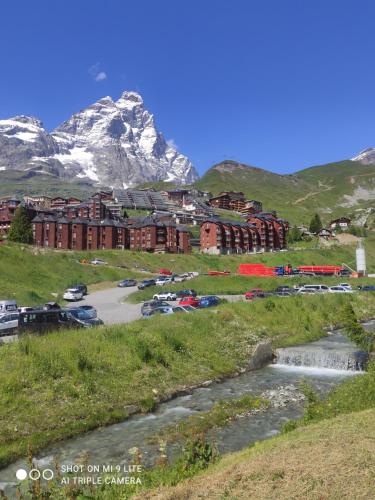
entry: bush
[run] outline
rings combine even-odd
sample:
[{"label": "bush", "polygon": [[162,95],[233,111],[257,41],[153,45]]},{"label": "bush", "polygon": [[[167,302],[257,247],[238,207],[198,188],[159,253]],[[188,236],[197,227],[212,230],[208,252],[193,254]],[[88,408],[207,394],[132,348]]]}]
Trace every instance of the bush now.
[{"label": "bush", "polygon": [[343,313],[344,325],[344,329],[347,336],[363,350],[369,352],[372,350],[374,341],[374,336],[371,332],[367,332],[363,327],[358,321],[355,313],[351,304],[350,303],[345,305]]}]

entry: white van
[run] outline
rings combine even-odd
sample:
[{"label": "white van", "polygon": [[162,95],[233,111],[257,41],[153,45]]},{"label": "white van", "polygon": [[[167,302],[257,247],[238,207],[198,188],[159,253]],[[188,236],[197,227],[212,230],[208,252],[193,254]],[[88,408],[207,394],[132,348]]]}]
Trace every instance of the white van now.
[{"label": "white van", "polygon": [[0,300],[0,314],[9,312],[16,311],[18,310],[16,301],[14,300]]}]

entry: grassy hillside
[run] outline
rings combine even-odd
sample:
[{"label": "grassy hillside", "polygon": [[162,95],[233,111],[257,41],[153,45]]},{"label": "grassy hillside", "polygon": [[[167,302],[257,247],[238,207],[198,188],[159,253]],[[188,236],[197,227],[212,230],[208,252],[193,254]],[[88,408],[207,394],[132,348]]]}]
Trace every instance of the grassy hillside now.
[{"label": "grassy hillside", "polygon": [[324,221],[328,221],[335,217],[342,215],[352,216],[356,214],[355,210],[370,208],[375,197],[375,166],[362,164],[350,161],[345,161],[314,167],[299,171],[292,175],[280,175],[261,169],[230,161],[226,161],[212,167],[196,184],[199,188],[211,191],[216,194],[224,190],[243,191],[247,198],[261,200],[265,210],[276,209],[280,216],[290,219],[293,224],[300,223],[307,224],[315,212],[319,212]]},{"label": "grassy hillside", "polygon": [[[259,262],[269,265],[285,265],[291,262],[293,266],[305,264],[340,264],[345,263],[351,266],[355,266],[355,249],[351,245],[321,249],[310,249],[280,253],[270,253],[254,255],[211,256],[197,253],[189,255],[163,254],[159,255],[140,252],[124,251],[66,252],[19,245],[4,244],[0,246],[0,298],[16,298],[20,304],[36,304],[61,297],[61,292],[67,287],[79,282],[83,282],[89,284],[122,279],[127,277],[142,278],[146,276],[139,270],[143,268],[152,273],[157,273],[159,268],[166,267],[177,273],[192,271],[204,273],[210,270],[229,270],[235,273],[240,263]],[[220,293],[216,288],[216,283],[221,283],[225,290],[234,293],[244,286],[243,277],[240,282],[237,278],[211,277],[208,289],[206,283],[202,281],[202,292]],[[373,237],[365,240],[368,267],[369,271],[375,272],[375,246]],[[103,259],[108,262],[109,266],[85,266],[78,263],[80,259],[93,259],[94,257]],[[256,280],[247,279],[250,287],[262,284]],[[272,286],[278,284],[279,280],[274,280]],[[127,268],[117,268],[121,265]]]},{"label": "grassy hillside", "polygon": [[64,181],[52,176],[28,172],[13,170],[7,171],[0,171],[0,196],[11,196],[22,197],[26,195],[40,195],[55,196],[59,195],[64,196],[74,196],[83,199],[87,198],[91,194],[95,192],[95,188],[90,184],[80,180],[76,179],[72,182]]},{"label": "grassy hillside", "polygon": [[370,293],[351,297],[337,295],[305,297],[278,298],[250,303],[225,304],[212,310],[197,311],[188,315],[173,315],[140,320],[124,325],[53,333],[42,337],[25,337],[16,343],[3,345],[0,351],[0,421],[0,466],[26,453],[29,442],[35,452],[53,441],[78,434],[93,428],[126,418],[128,413],[127,405],[134,405],[145,411],[152,409],[158,399],[163,399],[187,386],[195,385],[207,380],[232,374],[247,366],[254,345],[262,339],[271,338],[275,346],[284,346],[318,339],[324,334],[323,326],[340,322],[340,313],[347,303],[351,302],[359,318],[372,316],[375,309],[375,297]]},{"label": "grassy hillside", "polygon": [[[200,475],[173,488],[167,488],[151,491],[141,498],[188,499],[207,497],[212,498],[249,498],[264,499],[317,498],[337,499],[346,497],[351,498],[363,498],[372,497],[370,490],[374,477],[374,429],[371,422],[375,415],[375,366],[374,362],[369,365],[367,373],[360,376],[351,377],[331,391],[325,399],[320,400],[307,384],[301,384],[307,398],[304,415],[300,420],[287,422],[283,435],[258,443],[253,447],[234,454],[226,455],[219,463]],[[149,485],[168,484],[176,484],[166,474],[164,481],[156,481]],[[111,491],[108,499],[115,492]],[[298,427],[298,432],[292,431]]]},{"label": "grassy hillside", "polygon": [[253,447],[234,454],[228,455],[207,471],[174,487],[162,488],[136,496],[143,499],[180,500],[207,498],[211,500],[234,499],[244,499],[268,500],[313,499],[372,498],[375,462],[375,436],[373,423],[375,416],[375,409],[341,416],[258,443]]}]

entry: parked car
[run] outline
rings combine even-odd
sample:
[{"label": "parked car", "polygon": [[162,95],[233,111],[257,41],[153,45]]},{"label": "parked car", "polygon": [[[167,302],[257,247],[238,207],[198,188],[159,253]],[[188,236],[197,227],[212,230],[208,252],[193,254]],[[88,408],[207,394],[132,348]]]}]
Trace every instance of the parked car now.
[{"label": "parked car", "polygon": [[142,280],[139,284],[138,282],[138,289],[141,290],[142,290],[150,286],[156,285],[155,284],[155,280],[153,279],[144,279],[146,280]]},{"label": "parked car", "polygon": [[365,292],[373,292],[371,291],[375,292],[375,285],[366,285],[358,287],[359,290]]},{"label": "parked car", "polygon": [[187,273],[182,273],[178,276],[184,280],[188,280],[192,279],[193,275],[192,277],[191,274]]},{"label": "parked car", "polygon": [[68,289],[64,292],[63,299],[69,301],[78,301],[82,299],[83,297],[83,293],[79,290],[75,288],[71,288],[69,289]]},{"label": "parked car", "polygon": [[199,303],[199,307],[203,308],[208,307],[215,306],[219,304],[220,300],[217,296],[203,296],[202,298],[201,296]]},{"label": "parked car", "polygon": [[245,299],[248,300],[252,300],[255,298],[263,298],[265,297],[265,293],[263,290],[256,288],[250,290],[245,293]]},{"label": "parked car", "polygon": [[87,289],[87,285],[80,283],[81,284],[73,285],[72,288],[75,288],[79,290],[84,294],[82,295],[87,295],[88,291]]},{"label": "parked car", "polygon": [[339,286],[341,286],[347,289],[352,291],[352,288],[350,284],[346,283],[339,283],[338,287]]},{"label": "parked car", "polygon": [[287,285],[282,285],[284,286],[278,286],[275,291],[276,293],[281,292],[289,292],[291,294],[296,293],[296,289],[293,288]]},{"label": "parked car", "polygon": [[164,291],[166,292],[162,292],[155,294],[154,293],[153,299],[156,300],[162,300],[173,301],[177,300],[177,297],[176,293],[172,292]]},{"label": "parked car", "polygon": [[146,313],[142,315],[145,317],[149,317],[154,315],[163,314],[174,314],[173,307],[169,306],[162,306],[160,307],[153,308],[145,312]]},{"label": "parked car", "polygon": [[117,286],[120,287],[130,287],[135,286],[137,285],[137,281],[134,279],[124,279],[119,282]]},{"label": "parked car", "polygon": [[275,290],[275,294],[277,295],[281,293],[285,293],[289,295],[287,296],[293,295],[297,293],[297,290],[293,288],[289,287],[279,287]]},{"label": "parked car", "polygon": [[350,276],[352,274],[350,270],[348,269],[341,269],[339,273],[340,276]]},{"label": "parked car", "polygon": [[310,295],[319,293],[314,289],[306,288],[302,288],[298,290],[297,294],[306,295]]},{"label": "parked car", "polygon": [[[53,301],[48,301],[50,302],[46,302],[42,307],[43,310],[57,309],[61,309],[60,305],[57,303]],[[25,311],[24,311],[22,312],[27,312]]]},{"label": "parked car", "polygon": [[165,268],[160,268],[158,271],[159,274],[168,276],[172,275],[172,273],[169,269]]},{"label": "parked car", "polygon": [[169,307],[170,305],[168,302],[160,300],[151,300],[153,301],[148,301],[143,303],[141,307],[141,314],[144,315],[150,310],[159,307]]},{"label": "parked car", "polygon": [[174,277],[174,281],[177,282],[182,282],[186,280],[187,278],[186,276],[182,275],[175,275]]},{"label": "parked car", "polygon": [[88,314],[89,314],[91,318],[96,318],[97,316],[97,311],[95,307],[91,305],[81,305],[77,307],[83,310]]},{"label": "parked car", "polygon": [[90,264],[95,265],[106,265],[107,263],[107,262],[101,259],[94,259],[90,261]]},{"label": "parked car", "polygon": [[252,292],[256,297],[263,298],[265,297],[265,292],[261,289],[257,288],[253,288],[255,289],[251,289],[250,292]]},{"label": "parked car", "polygon": [[305,286],[299,289],[298,293],[302,293],[302,292],[307,290],[311,290],[315,293],[326,293],[329,291],[329,287],[326,285],[305,285]]},{"label": "parked car", "polygon": [[27,312],[32,310],[35,308],[28,306],[21,306],[19,307],[18,308],[18,312]]},{"label": "parked car", "polygon": [[14,300],[3,300],[1,301],[0,302],[0,313],[3,313],[17,311],[17,302]]},{"label": "parked car", "polygon": [[160,276],[162,277],[158,277],[155,281],[155,284],[159,286],[162,286],[173,281],[172,278],[173,277]]},{"label": "parked car", "polygon": [[191,312],[196,310],[197,309],[192,306],[188,305],[181,306],[183,305],[178,305],[173,307],[173,311],[174,313],[183,312]]},{"label": "parked car", "polygon": [[100,319],[96,317],[92,317],[90,313],[87,311],[79,307],[75,308],[70,308],[65,310],[71,315],[80,323],[85,327],[91,327],[96,326],[103,325],[103,321]]},{"label": "parked car", "polygon": [[328,292],[331,293],[353,293],[353,291],[346,288],[342,286],[332,286],[331,288],[330,286]]},{"label": "parked car", "polygon": [[184,297],[191,296],[195,297],[197,296],[197,292],[195,290],[191,289],[185,289],[176,292],[177,297]]},{"label": "parked car", "polygon": [[18,333],[31,333],[42,334],[61,329],[80,328],[85,326],[66,311],[59,309],[43,310],[39,309],[35,309],[31,311],[20,313],[18,320]]},{"label": "parked car", "polygon": [[14,333],[16,333],[15,331],[18,327],[18,323],[19,315],[18,311],[16,311],[12,312],[4,313],[0,314],[0,336],[2,335],[6,335]]},{"label": "parked car", "polygon": [[196,308],[197,307],[199,307],[200,300],[195,297],[191,296],[185,296],[187,297],[182,297],[179,302],[179,306],[180,305],[186,306],[184,305],[189,305]]}]

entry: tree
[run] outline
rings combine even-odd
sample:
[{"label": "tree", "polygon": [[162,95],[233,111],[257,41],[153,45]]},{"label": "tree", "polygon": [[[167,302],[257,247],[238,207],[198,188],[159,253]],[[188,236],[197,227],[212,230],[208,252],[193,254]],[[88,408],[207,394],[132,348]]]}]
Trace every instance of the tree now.
[{"label": "tree", "polygon": [[33,242],[33,234],[31,222],[26,209],[20,205],[17,209],[9,230],[8,237],[9,240],[15,242],[30,244]]},{"label": "tree", "polygon": [[319,214],[316,213],[312,219],[310,223],[309,230],[312,233],[317,234],[322,228],[323,227],[322,224]]},{"label": "tree", "polygon": [[302,234],[298,227],[294,226],[293,226],[287,235],[287,239],[288,243],[292,243],[297,242],[302,240]]}]

